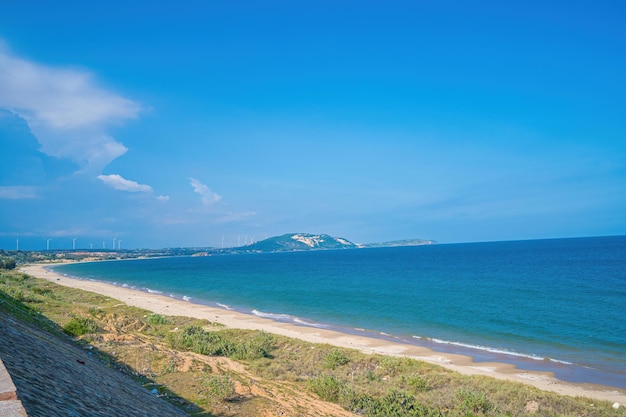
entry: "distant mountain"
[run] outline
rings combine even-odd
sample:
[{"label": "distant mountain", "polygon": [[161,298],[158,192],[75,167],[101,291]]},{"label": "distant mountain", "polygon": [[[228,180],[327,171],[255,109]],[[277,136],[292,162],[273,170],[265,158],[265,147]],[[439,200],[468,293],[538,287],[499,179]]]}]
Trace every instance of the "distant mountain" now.
[{"label": "distant mountain", "polygon": [[196,254],[196,256],[208,255],[222,253],[276,252],[339,249],[367,248],[386,247],[413,246],[436,244],[433,240],[414,239],[399,240],[380,243],[355,244],[347,239],[335,237],[325,234],[293,233],[271,237],[245,246],[221,249],[213,248],[207,250]]},{"label": "distant mountain", "polygon": [[432,240],[414,239],[406,239],[404,240],[398,240],[379,243],[373,243],[361,244],[357,246],[363,248],[384,247],[392,247],[409,246],[413,246],[430,245],[438,243]]},{"label": "distant mountain", "polygon": [[238,250],[265,252],[288,251],[318,250],[323,249],[340,249],[355,248],[358,246],[344,238],[338,238],[325,234],[316,235],[305,233],[297,233],[293,234],[286,234],[269,238],[241,248],[234,248]]}]

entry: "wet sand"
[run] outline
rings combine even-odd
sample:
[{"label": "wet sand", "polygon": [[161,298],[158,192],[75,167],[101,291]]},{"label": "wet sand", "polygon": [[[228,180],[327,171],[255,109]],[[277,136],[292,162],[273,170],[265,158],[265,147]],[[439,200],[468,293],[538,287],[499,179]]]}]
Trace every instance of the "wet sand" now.
[{"label": "wet sand", "polygon": [[440,365],[448,369],[467,375],[481,375],[528,384],[543,390],[555,392],[562,395],[580,396],[626,404],[626,391],[606,386],[568,383],[556,379],[552,373],[521,370],[510,364],[490,362],[474,362],[470,356],[436,352],[428,348],[370,337],[343,333],[337,331],[290,324],[246,314],[184,301],[165,296],[117,286],[101,282],[69,278],[45,269],[46,265],[39,264],[22,267],[21,271],[32,276],[45,279],[57,284],[97,293],[119,300],[129,305],[139,307],[162,315],[194,317],[220,323],[230,328],[261,330],[271,333],[299,339],[313,343],[325,343],[340,347],[357,349],[363,352],[397,356],[408,357]]}]

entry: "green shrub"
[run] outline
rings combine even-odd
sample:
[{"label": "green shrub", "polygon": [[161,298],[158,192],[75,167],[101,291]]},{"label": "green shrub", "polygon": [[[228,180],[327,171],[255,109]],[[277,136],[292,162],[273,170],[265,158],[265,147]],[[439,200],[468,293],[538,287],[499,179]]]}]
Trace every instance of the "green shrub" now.
[{"label": "green shrub", "polygon": [[347,390],[346,395],[344,395],[344,402],[343,406],[348,410],[356,414],[361,415],[367,416],[370,410],[372,410],[376,407],[377,399],[373,398],[371,395],[363,393],[358,394],[351,390]]},{"label": "green shrub", "polygon": [[8,294],[16,301],[21,302],[27,301],[23,291],[18,289],[11,289]]},{"label": "green shrub", "polygon": [[414,374],[404,378],[403,378],[408,386],[414,390],[419,392],[420,391],[426,391],[431,389],[431,385],[418,374]]},{"label": "green shrub", "polygon": [[223,356],[227,356],[229,349],[227,344],[220,335],[214,332],[205,331],[201,326],[193,325],[184,328],[182,331],[168,334],[167,339],[171,346],[176,349],[190,350],[196,353],[207,355]]},{"label": "green shrub", "polygon": [[415,398],[402,391],[393,390],[380,399],[379,398],[373,413],[369,411],[368,415],[372,415],[377,417],[390,416],[399,416],[420,415],[413,412],[418,408],[418,405]]},{"label": "green shrub", "polygon": [[48,288],[35,287],[31,289],[34,293],[43,296],[51,296],[53,295],[53,291],[52,290]]},{"label": "green shrub", "polygon": [[379,381],[380,379],[376,374],[370,370],[367,370],[364,375],[365,379],[370,382]]},{"label": "green shrub", "polygon": [[96,306],[92,306],[88,308],[88,313],[93,317],[98,317],[104,314],[104,311],[100,308]]},{"label": "green shrub", "polygon": [[92,318],[78,317],[74,317],[63,327],[63,331],[67,334],[76,337],[90,333],[94,333],[98,331],[98,327],[96,322]]},{"label": "green shrub", "polygon": [[403,391],[393,389],[382,397],[373,397],[368,394],[356,394],[347,390],[348,394],[345,398],[344,407],[356,414],[368,417],[396,417],[400,416],[415,417],[444,417],[444,412],[437,408],[432,408],[418,403],[417,399],[413,396]]},{"label": "green shrub", "polygon": [[460,401],[460,407],[463,412],[471,414],[475,413],[486,414],[494,410],[494,405],[492,404],[484,393],[480,393],[468,390],[461,390],[457,395],[457,397]]},{"label": "green shrub", "polygon": [[4,269],[9,270],[15,269],[16,265],[16,263],[15,259],[11,258],[0,258],[0,269]]},{"label": "green shrub", "polygon": [[241,360],[248,359],[246,360],[259,359],[265,357],[269,357],[271,351],[274,347],[274,337],[268,333],[264,332],[258,332],[252,337],[238,343],[233,343],[228,356],[236,360]]},{"label": "green shrub", "polygon": [[178,368],[176,362],[172,359],[171,358],[168,362],[163,365],[162,372],[163,374],[167,374],[177,372]]},{"label": "green shrub", "polygon": [[388,374],[392,376],[396,375],[400,370],[402,366],[403,359],[401,358],[390,356],[386,356],[381,359],[380,364],[381,368]]},{"label": "green shrub", "polygon": [[193,325],[185,328],[181,331],[167,334],[166,340],[173,348],[189,350],[200,354],[218,356],[226,356],[237,360],[252,359],[258,359],[264,357],[269,357],[270,352],[274,346],[274,339],[272,335],[264,332],[258,332],[252,337],[248,337],[239,341],[231,340],[228,335],[224,336],[218,332],[210,332],[205,330],[200,326]]},{"label": "green shrub", "polygon": [[150,314],[147,318],[147,323],[153,325],[161,325],[170,324],[170,320],[165,317],[155,313],[154,314]]},{"label": "green shrub", "polygon": [[312,379],[308,382],[309,388],[323,400],[337,403],[345,387],[345,383],[337,379],[331,375],[326,375],[324,376],[320,376]]},{"label": "green shrub", "polygon": [[220,376],[212,375],[205,379],[203,384],[207,390],[206,393],[207,399],[210,403],[223,402],[233,398],[236,395],[235,386],[233,382],[228,375]]},{"label": "green shrub", "polygon": [[183,331],[183,345],[197,353],[207,355],[226,356],[228,352],[228,347],[222,337],[216,333],[205,331],[201,326],[191,326]]},{"label": "green shrub", "polygon": [[331,369],[335,369],[340,366],[348,364],[350,360],[344,352],[344,351],[340,349],[334,348],[324,357],[323,362],[325,368]]}]

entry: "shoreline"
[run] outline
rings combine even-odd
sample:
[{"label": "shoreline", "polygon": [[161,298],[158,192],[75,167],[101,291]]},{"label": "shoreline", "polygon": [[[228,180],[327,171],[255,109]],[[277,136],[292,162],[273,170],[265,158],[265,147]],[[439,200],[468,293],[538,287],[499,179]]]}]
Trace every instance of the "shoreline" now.
[{"label": "shoreline", "polygon": [[523,383],[547,391],[569,396],[580,396],[626,404],[626,391],[615,387],[591,384],[580,384],[565,382],[557,379],[552,372],[530,371],[519,369],[515,365],[496,362],[475,362],[471,356],[453,353],[441,353],[425,347],[373,337],[342,332],[335,330],[291,324],[240,312],[188,302],[163,295],[118,286],[102,282],[71,278],[46,269],[51,264],[36,264],[21,267],[18,271],[62,285],[101,294],[121,301],[129,305],[139,307],[162,315],[194,317],[220,323],[227,327],[254,330],[260,330],[313,343],[329,344],[335,346],[360,350],[365,353],[406,357],[438,365],[465,375],[479,375]]}]

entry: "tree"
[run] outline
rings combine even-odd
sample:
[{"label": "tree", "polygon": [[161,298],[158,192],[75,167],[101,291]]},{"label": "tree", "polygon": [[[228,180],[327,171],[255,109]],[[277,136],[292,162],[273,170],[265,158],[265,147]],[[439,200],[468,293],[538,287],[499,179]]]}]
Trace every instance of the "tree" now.
[{"label": "tree", "polygon": [[16,265],[16,263],[15,259],[9,258],[1,258],[0,261],[0,269],[5,269],[10,270],[15,269]]}]

